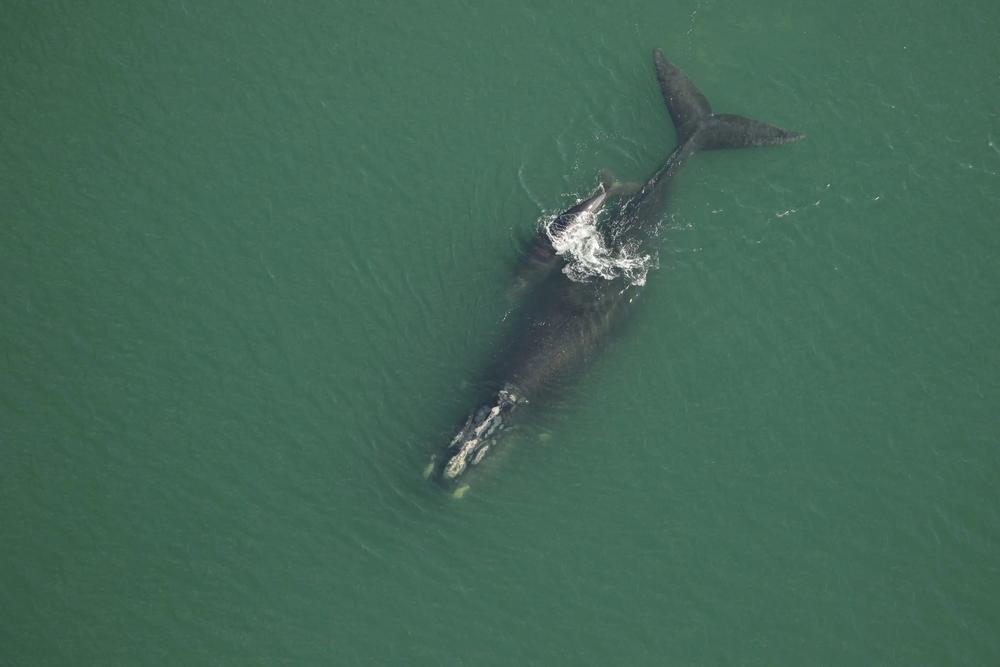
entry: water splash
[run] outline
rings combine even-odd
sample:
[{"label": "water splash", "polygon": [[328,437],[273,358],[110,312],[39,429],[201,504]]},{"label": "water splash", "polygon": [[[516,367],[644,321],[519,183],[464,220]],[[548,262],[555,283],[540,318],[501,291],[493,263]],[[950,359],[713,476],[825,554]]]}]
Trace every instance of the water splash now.
[{"label": "water splash", "polygon": [[589,282],[596,279],[611,280],[623,276],[630,284],[640,286],[645,284],[647,272],[656,266],[656,258],[652,255],[642,253],[639,244],[634,241],[624,241],[619,246],[609,248],[604,236],[598,228],[597,217],[589,213],[579,215],[568,227],[556,230],[552,227],[557,217],[551,217],[543,222],[546,233],[557,254],[567,260],[562,272],[575,282]]}]

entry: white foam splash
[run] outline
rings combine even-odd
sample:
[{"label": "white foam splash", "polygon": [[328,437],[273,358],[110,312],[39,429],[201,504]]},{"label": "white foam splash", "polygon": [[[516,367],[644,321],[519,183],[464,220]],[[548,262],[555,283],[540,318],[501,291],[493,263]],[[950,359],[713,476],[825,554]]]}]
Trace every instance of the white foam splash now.
[{"label": "white foam splash", "polygon": [[552,225],[557,218],[550,219],[544,222],[546,233],[557,254],[567,260],[562,272],[575,282],[588,282],[598,278],[608,280],[623,276],[631,285],[644,286],[648,271],[655,265],[655,258],[648,254],[641,254],[637,245],[628,243],[613,249],[609,249],[602,234],[598,229],[596,215],[585,213],[579,215],[569,227],[553,232]]}]

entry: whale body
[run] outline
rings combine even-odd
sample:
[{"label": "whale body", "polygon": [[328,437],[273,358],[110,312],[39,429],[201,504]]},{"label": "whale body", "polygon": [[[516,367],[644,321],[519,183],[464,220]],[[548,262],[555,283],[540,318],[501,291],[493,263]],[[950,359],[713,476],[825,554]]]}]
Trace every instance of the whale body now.
[{"label": "whale body", "polygon": [[500,344],[496,359],[483,379],[488,391],[431,467],[440,481],[453,482],[484,459],[515,412],[537,407],[569,372],[586,367],[630,308],[644,281],[631,281],[624,275],[574,281],[566,270],[568,259],[558,251],[560,238],[601,213],[612,199],[616,201],[612,219],[603,221],[606,228],[617,230],[617,242],[640,247],[656,243],[670,197],[670,187],[677,172],[696,153],[703,150],[781,145],[801,139],[806,135],[741,116],[714,113],[704,95],[679,68],[670,63],[659,48],[652,53],[657,81],[678,137],[674,150],[644,184],[631,186],[604,179],[595,194],[560,214],[535,238],[527,254],[518,284],[525,293],[523,304],[514,314],[510,331]]}]

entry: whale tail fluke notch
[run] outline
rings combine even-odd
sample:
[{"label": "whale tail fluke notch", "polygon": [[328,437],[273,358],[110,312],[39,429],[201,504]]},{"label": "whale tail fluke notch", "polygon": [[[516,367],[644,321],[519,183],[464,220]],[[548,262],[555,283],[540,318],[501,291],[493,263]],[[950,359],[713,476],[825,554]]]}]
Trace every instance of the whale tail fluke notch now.
[{"label": "whale tail fluke notch", "polygon": [[713,114],[709,103],[704,95],[686,75],[666,58],[660,49],[654,49],[654,61],[657,77],[663,97],[676,129],[678,145],[687,146],[692,150],[701,150],[779,145],[799,140],[805,137],[804,133],[788,130],[746,117],[728,114]]}]

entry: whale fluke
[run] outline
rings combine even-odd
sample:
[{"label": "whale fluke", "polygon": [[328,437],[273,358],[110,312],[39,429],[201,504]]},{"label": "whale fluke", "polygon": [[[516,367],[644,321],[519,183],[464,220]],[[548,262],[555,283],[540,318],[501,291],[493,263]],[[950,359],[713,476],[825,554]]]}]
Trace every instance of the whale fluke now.
[{"label": "whale fluke", "polygon": [[658,83],[677,132],[677,145],[684,145],[697,129],[701,121],[712,115],[711,106],[703,94],[684,72],[667,60],[661,49],[657,48],[654,52],[654,61]]},{"label": "whale fluke", "polygon": [[753,147],[785,144],[802,139],[805,135],[799,132],[788,130],[756,120],[732,114],[713,114],[706,97],[686,75],[666,58],[661,49],[654,49],[654,62],[661,92],[676,129],[678,146],[687,146],[688,151],[715,149]]},{"label": "whale fluke", "polygon": [[741,116],[728,114],[715,114],[704,120],[697,133],[697,145],[699,149],[709,149],[754,147],[785,144],[803,139],[806,134],[789,130]]}]

